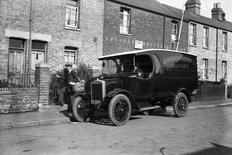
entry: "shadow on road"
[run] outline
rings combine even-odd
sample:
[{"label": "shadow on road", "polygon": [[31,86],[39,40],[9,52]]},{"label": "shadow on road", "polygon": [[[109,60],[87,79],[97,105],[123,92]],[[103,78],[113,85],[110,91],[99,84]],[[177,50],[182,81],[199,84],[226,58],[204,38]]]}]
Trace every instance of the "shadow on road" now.
[{"label": "shadow on road", "polygon": [[[102,125],[115,126],[111,121],[107,113],[100,113],[99,115],[99,113],[95,115],[90,119],[90,122],[95,124]],[[135,116],[131,116],[130,119],[131,120],[140,119],[140,118]]]},{"label": "shadow on road", "polygon": [[210,143],[214,146],[213,147],[206,149],[190,153],[183,154],[186,155],[232,155],[232,148],[225,146],[213,143]]},{"label": "shadow on road", "polygon": [[175,117],[174,113],[172,111],[168,111],[165,109],[158,108],[154,110],[149,112],[149,115],[156,116],[171,117]]},{"label": "shadow on road", "polygon": [[[173,113],[172,112],[168,112],[165,108],[165,110],[161,109],[158,108],[158,109],[152,111],[146,112],[133,112],[132,117],[131,115],[130,120],[132,120],[141,119],[141,115],[149,115],[154,116],[171,117],[175,117]],[[88,122],[96,124],[103,125],[114,126],[114,125],[111,121],[109,117],[107,112],[95,112],[94,116],[92,116]],[[71,122],[78,122],[73,118],[72,114],[68,112],[65,110],[59,112],[63,114],[63,115],[70,119]]]}]

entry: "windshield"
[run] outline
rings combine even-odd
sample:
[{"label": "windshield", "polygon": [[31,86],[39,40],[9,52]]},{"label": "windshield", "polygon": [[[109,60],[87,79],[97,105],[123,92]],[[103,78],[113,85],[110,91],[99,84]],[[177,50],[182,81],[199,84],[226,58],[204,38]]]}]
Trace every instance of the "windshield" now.
[{"label": "windshield", "polygon": [[[149,78],[153,70],[153,65],[151,57],[148,55],[139,55],[135,56],[129,55],[128,56],[118,57],[113,57],[106,59],[102,60],[102,73],[105,75],[124,74],[139,73],[140,71],[140,77],[145,78]],[[158,72],[160,68],[161,67],[157,66],[157,71],[155,72],[159,73]]]},{"label": "windshield", "polygon": [[133,73],[134,69],[134,57],[130,56],[131,57],[127,56],[129,57],[123,57],[111,58],[102,60],[102,73],[106,75],[120,74]]}]

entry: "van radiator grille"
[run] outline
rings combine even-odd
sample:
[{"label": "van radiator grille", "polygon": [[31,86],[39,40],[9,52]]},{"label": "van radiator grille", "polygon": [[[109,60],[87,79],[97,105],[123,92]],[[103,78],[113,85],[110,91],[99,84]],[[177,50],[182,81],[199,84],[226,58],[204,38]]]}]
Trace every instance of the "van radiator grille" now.
[{"label": "van radiator grille", "polygon": [[97,83],[93,84],[92,85],[91,93],[92,99],[93,100],[102,100],[102,92],[103,94],[102,89],[102,84],[100,83],[95,84]]}]

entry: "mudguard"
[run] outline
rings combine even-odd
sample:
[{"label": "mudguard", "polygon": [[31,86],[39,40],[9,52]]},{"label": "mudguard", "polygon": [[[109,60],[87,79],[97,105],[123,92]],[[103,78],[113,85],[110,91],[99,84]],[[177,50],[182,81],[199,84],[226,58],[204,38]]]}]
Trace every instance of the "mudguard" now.
[{"label": "mudguard", "polygon": [[110,93],[107,93],[106,97],[110,99],[114,97],[114,96],[118,94],[122,94],[126,95],[129,99],[131,103],[131,105],[134,109],[134,107],[138,108],[138,106],[136,104],[135,100],[133,96],[129,91],[121,89],[113,89],[115,90],[108,92]]},{"label": "mudguard", "polygon": [[189,103],[193,102],[192,101],[191,97],[187,89],[185,88],[179,88],[176,92],[173,97],[174,97],[179,93],[181,92],[185,94],[187,98]]}]

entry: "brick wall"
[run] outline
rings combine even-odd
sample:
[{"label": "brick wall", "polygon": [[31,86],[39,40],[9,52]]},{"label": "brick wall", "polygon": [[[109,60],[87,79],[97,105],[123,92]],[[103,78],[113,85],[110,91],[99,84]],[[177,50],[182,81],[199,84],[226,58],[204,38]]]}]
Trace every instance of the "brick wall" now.
[{"label": "brick wall", "polygon": [[[151,12],[146,11],[141,9],[135,8],[121,4],[116,3],[108,1],[105,1],[105,8],[104,13],[105,11],[104,28],[104,34],[103,53],[104,55],[132,50],[135,50],[135,40],[143,41],[143,49],[154,48],[162,48],[171,49],[171,30],[172,26],[171,23],[173,19],[168,17],[164,18],[164,16]],[[125,7],[131,9],[131,34],[127,35],[120,34],[119,30],[120,22],[120,7]],[[188,44],[187,40],[188,34],[188,29],[187,27],[188,23],[184,22],[183,27],[181,38],[182,42],[180,42],[180,46],[179,50],[187,51]],[[163,32],[165,28],[165,33]],[[181,22],[177,20],[179,23]]]},{"label": "brick wall", "polygon": [[0,114],[7,113],[23,112],[34,111],[38,110],[38,89],[36,88],[0,88]]},{"label": "brick wall", "polygon": [[39,109],[41,109],[45,107],[49,104],[49,90],[50,76],[49,65],[45,63],[40,63],[36,65],[35,78],[35,83],[36,87],[26,88],[0,88],[0,114],[7,113],[26,112],[31,111],[35,111]]},{"label": "brick wall", "polygon": [[38,87],[38,103],[40,108],[41,106],[41,109],[44,105],[45,106],[49,104],[49,84],[51,79],[50,78],[50,73],[49,68],[50,66],[46,63],[40,63],[36,65],[35,76],[35,86]]},{"label": "brick wall", "polygon": [[[40,36],[38,40],[47,41],[48,43],[46,58],[47,61],[51,67],[51,68],[56,70],[62,68],[62,65],[64,65],[64,46],[70,46],[78,48],[78,52],[77,56],[78,62],[83,62],[90,65],[90,67],[99,68],[99,63],[97,57],[102,55],[102,47],[103,25],[103,18],[104,0],[81,0],[80,5],[80,29],[76,30],[70,29],[65,29],[65,20],[66,0],[41,0],[37,1],[33,1],[32,16],[32,35],[36,36]],[[0,19],[0,56],[0,60],[1,68],[7,69],[8,61],[8,50],[9,38],[11,34],[7,35],[6,31],[11,30],[21,32],[21,36],[17,37],[25,39],[28,41],[29,23],[29,16],[30,0],[1,0]]]},{"label": "brick wall", "polygon": [[[222,42],[222,34],[223,30],[218,30],[218,56],[217,67],[216,64],[216,51],[217,45],[216,47],[217,41],[217,29],[212,27],[209,27],[209,48],[204,48],[203,45],[203,29],[204,25],[198,24],[197,25],[197,41],[196,46],[189,45],[189,52],[197,55],[198,62],[198,66],[199,70],[202,70],[203,66],[203,59],[208,59],[209,73],[208,72],[209,77],[208,81],[215,81],[216,79],[216,66],[217,68],[217,81],[219,82],[222,77],[222,61],[227,61],[227,81],[228,83],[232,83],[232,69],[231,65],[232,53],[232,47],[229,45],[228,47],[228,51],[223,51],[222,48],[223,43]],[[228,32],[228,39],[229,43],[227,44],[230,44],[230,43],[232,39],[232,33]]]}]

